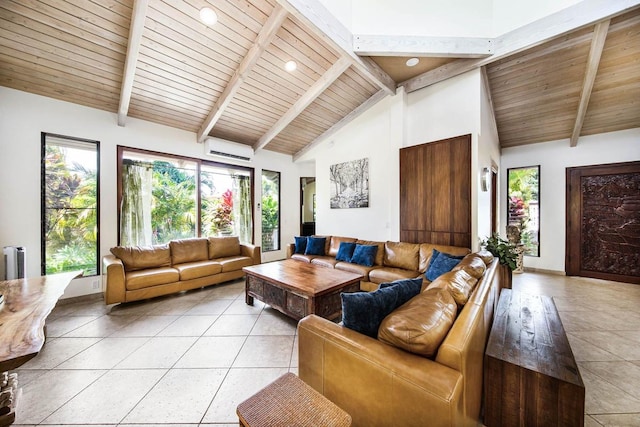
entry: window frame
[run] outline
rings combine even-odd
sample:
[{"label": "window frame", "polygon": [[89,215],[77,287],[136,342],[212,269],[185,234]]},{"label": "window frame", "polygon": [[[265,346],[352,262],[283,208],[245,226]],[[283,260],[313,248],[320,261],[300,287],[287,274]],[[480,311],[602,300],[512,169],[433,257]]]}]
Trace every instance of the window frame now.
[{"label": "window frame", "polygon": [[278,178],[278,236],[277,247],[274,249],[265,250],[264,246],[261,239],[261,253],[280,251],[282,248],[281,240],[282,242],[282,235],[281,222],[282,218],[281,213],[282,213],[281,202],[281,192],[282,174],[280,171],[276,171],[267,169],[262,169],[261,174],[261,215],[261,235],[263,226],[262,221],[262,214],[264,206],[263,201],[264,196],[263,192],[262,183],[262,178],[265,172],[270,173],[277,174]]},{"label": "window frame", "polygon": [[[116,206],[117,214],[117,244],[120,245],[121,214],[120,209],[122,202],[122,176],[123,154],[126,151],[151,156],[194,162],[196,166],[196,224],[195,228],[196,232],[196,237],[202,237],[201,216],[201,173],[202,165],[206,165],[214,167],[231,168],[249,172],[251,183],[251,208],[252,224],[255,224],[254,202],[255,188],[255,169],[252,167],[226,163],[162,152],[120,145],[117,145],[117,165],[116,169],[117,181],[117,202]],[[255,225],[251,235],[251,244],[255,243]]]},{"label": "window frame", "polygon": [[41,165],[40,169],[41,173],[40,185],[41,191],[41,226],[40,230],[41,234],[40,239],[41,245],[40,264],[42,277],[46,275],[46,209],[46,192],[45,188],[46,174],[46,166],[45,162],[47,139],[48,137],[84,143],[95,144],[96,160],[96,259],[96,273],[93,275],[84,275],[84,277],[95,277],[101,275],[100,248],[100,217],[101,219],[100,196],[100,161],[101,157],[100,146],[100,141],[46,132],[41,132]]}]

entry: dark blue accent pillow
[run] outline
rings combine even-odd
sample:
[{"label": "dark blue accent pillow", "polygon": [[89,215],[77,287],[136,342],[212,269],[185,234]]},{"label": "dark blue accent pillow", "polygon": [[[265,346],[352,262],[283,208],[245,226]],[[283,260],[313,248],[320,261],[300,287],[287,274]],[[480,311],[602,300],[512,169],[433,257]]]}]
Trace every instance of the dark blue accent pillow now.
[{"label": "dark blue accent pillow", "polygon": [[350,262],[361,265],[370,267],[374,265],[377,251],[378,247],[377,245],[364,245],[356,244],[352,257]]},{"label": "dark blue accent pillow", "polygon": [[408,301],[412,298],[420,293],[422,286],[423,281],[422,277],[411,279],[402,279],[391,282],[385,283],[380,284],[378,289],[381,289],[391,287],[395,287],[398,294],[398,302],[397,300],[398,307]]},{"label": "dark blue accent pillow", "polygon": [[440,252],[435,249],[433,249],[431,260],[428,268],[425,274],[425,276],[428,280],[433,281],[438,277],[443,274],[452,270],[460,261],[465,256],[456,256],[449,254]]},{"label": "dark blue accent pillow", "polygon": [[339,261],[350,262],[357,243],[347,242],[341,242],[339,248],[338,252],[336,256],[336,260]]},{"label": "dark blue accent pillow", "polygon": [[393,287],[389,287],[370,292],[341,293],[342,305],[342,321],[344,326],[351,329],[374,338],[377,337],[379,327],[384,318],[395,309],[398,297],[398,291]]},{"label": "dark blue accent pillow", "polygon": [[294,236],[295,242],[295,248],[294,253],[299,254],[304,254],[307,246],[307,237],[305,236],[296,236],[295,238]]},{"label": "dark blue accent pillow", "polygon": [[306,249],[304,253],[307,255],[317,255],[321,256],[325,255],[325,251],[326,237],[308,237],[307,242]]}]

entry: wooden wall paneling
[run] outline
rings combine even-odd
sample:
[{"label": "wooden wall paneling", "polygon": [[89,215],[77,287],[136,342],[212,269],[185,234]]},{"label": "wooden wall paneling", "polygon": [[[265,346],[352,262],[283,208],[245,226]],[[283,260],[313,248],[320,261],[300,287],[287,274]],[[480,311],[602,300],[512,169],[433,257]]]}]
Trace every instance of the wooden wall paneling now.
[{"label": "wooden wall paneling", "polygon": [[410,242],[420,242],[467,247],[471,248],[471,135],[458,137],[400,149],[400,240]]}]

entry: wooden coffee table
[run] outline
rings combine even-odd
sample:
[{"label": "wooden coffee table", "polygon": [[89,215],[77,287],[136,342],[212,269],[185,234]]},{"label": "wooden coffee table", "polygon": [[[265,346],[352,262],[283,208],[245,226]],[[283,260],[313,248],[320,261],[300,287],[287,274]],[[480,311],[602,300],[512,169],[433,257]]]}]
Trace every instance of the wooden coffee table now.
[{"label": "wooden coffee table", "polygon": [[254,297],[298,321],[311,313],[332,320],[341,316],[341,292],[355,292],[360,290],[360,281],[363,276],[358,274],[333,269],[299,261],[289,259],[242,268],[246,275],[246,304],[253,305]]}]

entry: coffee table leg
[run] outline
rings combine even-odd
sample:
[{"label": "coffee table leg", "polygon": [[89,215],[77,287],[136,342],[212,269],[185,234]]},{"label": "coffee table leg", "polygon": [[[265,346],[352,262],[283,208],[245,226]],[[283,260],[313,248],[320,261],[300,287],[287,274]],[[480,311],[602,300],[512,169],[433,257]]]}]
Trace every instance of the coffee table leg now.
[{"label": "coffee table leg", "polygon": [[254,301],[254,297],[253,297],[248,294],[246,294],[245,300],[247,305],[253,306]]}]

